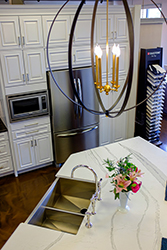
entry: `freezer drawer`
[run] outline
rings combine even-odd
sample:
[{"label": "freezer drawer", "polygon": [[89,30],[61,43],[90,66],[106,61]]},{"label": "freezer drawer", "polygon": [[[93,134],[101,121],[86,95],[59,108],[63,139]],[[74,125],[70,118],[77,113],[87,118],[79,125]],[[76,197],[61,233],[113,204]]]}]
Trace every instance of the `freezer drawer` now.
[{"label": "freezer drawer", "polygon": [[93,148],[99,146],[99,126],[97,123],[96,125],[89,127],[81,129],[70,131],[66,131],[62,133],[58,134],[53,134],[54,139],[55,151],[55,160],[56,164],[64,163],[69,156],[70,154],[81,151],[87,149]]}]

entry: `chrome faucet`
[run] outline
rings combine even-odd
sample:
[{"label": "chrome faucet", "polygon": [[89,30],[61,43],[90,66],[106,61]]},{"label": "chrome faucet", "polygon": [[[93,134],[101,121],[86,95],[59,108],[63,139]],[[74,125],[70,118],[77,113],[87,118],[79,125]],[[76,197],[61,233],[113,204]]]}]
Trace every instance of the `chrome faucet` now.
[{"label": "chrome faucet", "polygon": [[98,186],[97,175],[95,171],[93,169],[86,165],[78,165],[72,169],[71,174],[71,178],[73,178],[74,172],[77,168],[83,167],[89,169],[91,172],[92,170],[93,175],[94,173],[96,188],[96,196],[98,193]]}]

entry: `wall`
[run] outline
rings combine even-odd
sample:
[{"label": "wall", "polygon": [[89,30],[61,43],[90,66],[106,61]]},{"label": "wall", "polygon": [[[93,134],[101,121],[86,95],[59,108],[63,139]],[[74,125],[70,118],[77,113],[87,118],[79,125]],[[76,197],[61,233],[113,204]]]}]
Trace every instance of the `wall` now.
[{"label": "wall", "polygon": [[143,24],[141,21],[140,34],[140,43],[139,47],[142,48],[146,49],[151,48],[161,47],[161,43],[162,31],[163,24],[162,23],[158,23],[152,22],[154,23],[148,23],[144,22]]},{"label": "wall", "polygon": [[[141,46],[145,46],[150,47],[150,46],[155,47],[159,46],[163,47],[163,68],[166,63],[167,65],[167,26],[165,22],[164,21],[162,27],[156,24],[152,24],[152,26],[146,26],[141,27],[141,36],[140,40],[141,42]],[[129,0],[128,3],[131,4],[135,5],[138,4],[142,5],[143,1],[144,3],[144,5],[150,5],[154,6],[154,5],[151,1],[151,0]],[[162,5],[162,10],[165,16],[167,17],[167,0],[153,0],[157,3]],[[149,35],[146,36],[146,33],[149,32]],[[158,30],[158,27],[160,27],[160,30]]]}]

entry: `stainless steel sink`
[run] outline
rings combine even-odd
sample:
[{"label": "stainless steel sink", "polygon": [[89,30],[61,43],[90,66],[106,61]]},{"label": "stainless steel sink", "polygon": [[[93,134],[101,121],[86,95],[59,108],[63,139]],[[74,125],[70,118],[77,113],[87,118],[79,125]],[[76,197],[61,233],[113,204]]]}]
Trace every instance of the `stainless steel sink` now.
[{"label": "stainless steel sink", "polygon": [[77,234],[79,228],[81,224],[87,210],[90,204],[90,200],[96,189],[96,186],[94,182],[83,181],[75,179],[61,178],[57,178],[45,195],[31,214],[26,221],[26,223],[48,228],[59,231],[66,232],[74,234]]}]

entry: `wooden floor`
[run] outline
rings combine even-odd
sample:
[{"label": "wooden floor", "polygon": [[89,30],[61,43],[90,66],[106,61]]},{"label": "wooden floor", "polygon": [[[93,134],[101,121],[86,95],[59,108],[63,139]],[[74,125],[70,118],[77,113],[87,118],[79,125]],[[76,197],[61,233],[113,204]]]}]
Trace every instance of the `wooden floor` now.
[{"label": "wooden floor", "polygon": [[0,249],[2,247],[13,232],[20,223],[25,221],[40,200],[54,180],[55,179],[55,175],[58,170],[59,169],[53,166],[49,166],[41,169],[22,174],[20,174],[17,178],[12,175],[0,178]]},{"label": "wooden floor", "polygon": [[[4,244],[16,228],[20,223],[25,221],[34,208],[52,183],[58,170],[59,169],[53,166],[50,166],[23,174],[21,174],[16,178],[12,175],[0,178],[0,249]],[[164,115],[162,124],[160,140],[164,143],[159,147],[167,152],[167,115]]]}]

